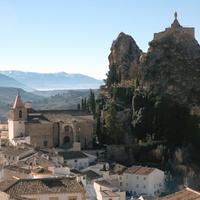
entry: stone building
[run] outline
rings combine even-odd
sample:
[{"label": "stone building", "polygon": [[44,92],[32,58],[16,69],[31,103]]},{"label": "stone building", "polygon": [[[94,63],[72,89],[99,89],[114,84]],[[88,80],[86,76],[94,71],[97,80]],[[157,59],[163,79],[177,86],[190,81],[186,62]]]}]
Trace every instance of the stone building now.
[{"label": "stone building", "polygon": [[93,125],[94,121],[92,115],[82,111],[78,110],[35,110],[31,108],[31,103],[27,102],[24,106],[20,94],[18,94],[15,101],[13,106],[10,111],[10,116],[8,120],[8,135],[9,141],[15,145],[19,143],[25,142],[30,144],[35,147],[45,148],[60,147],[72,145],[75,143],[80,143],[81,148],[91,147],[93,138]]},{"label": "stone building", "polygon": [[176,11],[174,15],[175,17],[175,18],[172,24],[171,23],[171,27],[164,29],[166,30],[158,33],[154,33],[154,40],[158,40],[166,36],[167,35],[168,35],[172,34],[177,36],[177,38],[180,38],[180,35],[187,34],[191,35],[194,38],[195,37],[194,34],[195,31],[193,27],[182,27],[177,19],[177,14]]}]

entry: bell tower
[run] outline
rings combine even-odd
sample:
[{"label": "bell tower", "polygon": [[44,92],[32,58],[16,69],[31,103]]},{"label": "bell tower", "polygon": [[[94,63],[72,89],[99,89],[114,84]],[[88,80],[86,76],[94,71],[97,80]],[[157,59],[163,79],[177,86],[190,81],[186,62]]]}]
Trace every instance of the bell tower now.
[{"label": "bell tower", "polygon": [[27,108],[25,108],[20,95],[20,92],[18,92],[18,95],[17,95],[13,106],[10,111],[10,116],[8,120],[9,139],[10,140],[21,135],[25,133],[25,123],[27,119]]}]

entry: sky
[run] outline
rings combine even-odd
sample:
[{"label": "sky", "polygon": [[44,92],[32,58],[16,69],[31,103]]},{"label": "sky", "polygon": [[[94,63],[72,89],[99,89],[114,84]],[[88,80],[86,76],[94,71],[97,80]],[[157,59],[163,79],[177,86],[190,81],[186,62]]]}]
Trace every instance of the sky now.
[{"label": "sky", "polygon": [[0,0],[0,71],[7,70],[18,70],[28,72],[51,73],[63,72],[70,73],[78,73],[99,79],[105,79],[109,64],[108,57],[112,43],[117,37],[121,31],[133,37],[140,49],[145,53],[148,49],[148,44],[153,38],[153,33],[164,31],[164,29],[170,26],[174,19],[174,12],[178,12],[178,20],[181,25],[187,27],[195,27],[195,38],[200,42],[200,0],[104,0]]}]

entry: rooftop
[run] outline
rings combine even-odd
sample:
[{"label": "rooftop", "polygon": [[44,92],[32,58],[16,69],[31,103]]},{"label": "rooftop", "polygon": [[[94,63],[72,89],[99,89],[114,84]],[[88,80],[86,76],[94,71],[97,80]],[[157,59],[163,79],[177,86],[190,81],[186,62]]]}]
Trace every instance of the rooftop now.
[{"label": "rooftop", "polygon": [[200,193],[191,189],[187,187],[186,188],[173,194],[160,198],[158,199],[161,200],[182,200],[180,199],[189,200],[200,200]]},{"label": "rooftop", "polygon": [[8,194],[13,195],[11,194],[20,195],[32,195],[40,193],[41,194],[46,194],[67,193],[72,192],[74,193],[85,192],[83,185],[82,185],[76,181],[76,178],[66,177],[61,177],[63,178],[58,178],[28,179],[18,179],[20,180],[13,179],[4,181],[0,183],[0,190]]},{"label": "rooftop", "polygon": [[59,155],[62,156],[65,160],[72,159],[87,158],[89,157],[82,152],[80,151],[66,151],[64,152],[58,152]]},{"label": "rooftop", "polygon": [[104,197],[119,197],[119,195],[110,191],[106,190],[101,190],[100,192],[103,198]]},{"label": "rooftop", "polygon": [[156,168],[146,167],[138,166],[134,165],[123,172],[137,175],[148,175],[154,171],[155,169],[156,171]]}]

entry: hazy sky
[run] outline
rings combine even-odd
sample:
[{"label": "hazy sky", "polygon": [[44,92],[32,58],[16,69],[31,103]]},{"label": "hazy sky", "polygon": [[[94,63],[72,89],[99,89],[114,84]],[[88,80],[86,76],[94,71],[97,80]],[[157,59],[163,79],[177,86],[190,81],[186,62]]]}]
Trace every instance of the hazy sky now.
[{"label": "hazy sky", "polygon": [[179,21],[182,26],[195,27],[196,40],[200,41],[200,0],[104,0],[0,0],[0,70],[17,70],[34,72],[51,73],[64,71],[68,73],[81,73],[99,79],[105,78],[108,71],[108,58],[112,41],[116,39],[119,33],[123,32],[132,36],[142,51],[147,51],[148,47],[148,42],[152,40],[154,32],[160,32],[171,25],[174,19],[174,12],[177,11]]}]

